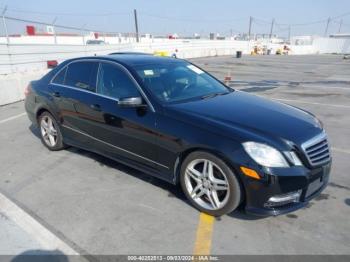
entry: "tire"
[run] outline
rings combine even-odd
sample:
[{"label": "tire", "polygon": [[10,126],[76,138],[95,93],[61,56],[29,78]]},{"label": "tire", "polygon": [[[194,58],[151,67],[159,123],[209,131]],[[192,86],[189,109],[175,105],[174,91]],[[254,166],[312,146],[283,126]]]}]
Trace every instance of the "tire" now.
[{"label": "tire", "polygon": [[63,139],[61,131],[59,126],[56,120],[55,119],[49,112],[45,111],[38,118],[38,123],[40,131],[40,137],[42,142],[48,149],[52,151],[56,151],[64,149],[66,147],[64,143],[63,144]]},{"label": "tire", "polygon": [[200,151],[196,151],[188,155],[182,164],[180,174],[180,182],[183,192],[192,204],[199,210],[213,216],[221,216],[230,213],[238,207],[241,201],[241,190],[240,183],[231,169],[221,159],[210,153]]}]

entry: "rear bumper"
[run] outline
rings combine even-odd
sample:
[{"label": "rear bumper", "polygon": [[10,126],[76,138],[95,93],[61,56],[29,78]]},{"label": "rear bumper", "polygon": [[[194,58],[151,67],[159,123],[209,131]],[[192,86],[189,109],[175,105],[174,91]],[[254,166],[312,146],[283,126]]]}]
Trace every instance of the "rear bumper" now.
[{"label": "rear bumper", "polygon": [[[294,168],[269,170],[269,172],[264,174],[265,176],[265,180],[245,181],[246,189],[246,204],[245,209],[247,213],[259,216],[274,216],[288,213],[304,207],[308,204],[309,201],[316,197],[327,187],[328,183],[331,166],[331,162],[325,165],[311,170],[302,167]],[[300,191],[300,196],[298,200],[290,203],[282,204],[278,206],[271,207],[267,205],[269,199],[273,196],[290,193]]]},{"label": "rear bumper", "polygon": [[38,123],[37,122],[35,111],[35,107],[38,105],[36,105],[34,96],[31,94],[25,98],[24,104],[25,110],[30,121],[31,121],[36,127]]}]

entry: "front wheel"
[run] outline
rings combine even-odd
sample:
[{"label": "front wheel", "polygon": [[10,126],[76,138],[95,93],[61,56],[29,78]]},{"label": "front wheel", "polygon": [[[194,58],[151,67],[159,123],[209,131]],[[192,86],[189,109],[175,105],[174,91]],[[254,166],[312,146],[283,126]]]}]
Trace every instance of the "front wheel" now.
[{"label": "front wheel", "polygon": [[240,203],[241,195],[240,185],[235,175],[229,167],[219,158],[209,153],[203,152],[192,152],[185,160],[182,165],[180,181],[182,189],[189,200],[197,209],[210,215],[219,216],[229,213],[237,208]]}]

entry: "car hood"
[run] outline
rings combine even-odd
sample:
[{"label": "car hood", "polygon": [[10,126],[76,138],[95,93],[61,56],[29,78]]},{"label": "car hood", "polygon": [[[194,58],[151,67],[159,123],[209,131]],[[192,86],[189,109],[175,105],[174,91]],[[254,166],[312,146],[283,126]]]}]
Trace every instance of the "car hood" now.
[{"label": "car hood", "polygon": [[206,99],[197,100],[188,102],[169,105],[167,108],[177,115],[183,120],[187,120],[192,124],[199,120],[200,125],[214,131],[213,128],[218,127],[218,132],[226,132],[222,135],[228,135],[232,137],[241,136],[241,139],[255,139],[256,137],[273,141],[277,139],[290,142],[294,144],[299,145],[322,132],[322,128],[314,116],[300,109],[281,103],[268,100],[261,97],[238,91],[235,91],[228,94]]}]

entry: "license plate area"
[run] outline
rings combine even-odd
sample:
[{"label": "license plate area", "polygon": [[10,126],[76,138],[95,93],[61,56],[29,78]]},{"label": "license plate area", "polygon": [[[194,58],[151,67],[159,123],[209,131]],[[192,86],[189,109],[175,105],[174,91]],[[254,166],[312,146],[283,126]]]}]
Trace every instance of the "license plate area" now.
[{"label": "license plate area", "polygon": [[324,181],[323,176],[322,176],[318,178],[309,184],[308,188],[305,195],[305,198],[307,198],[314,194],[316,192],[324,185]]}]

